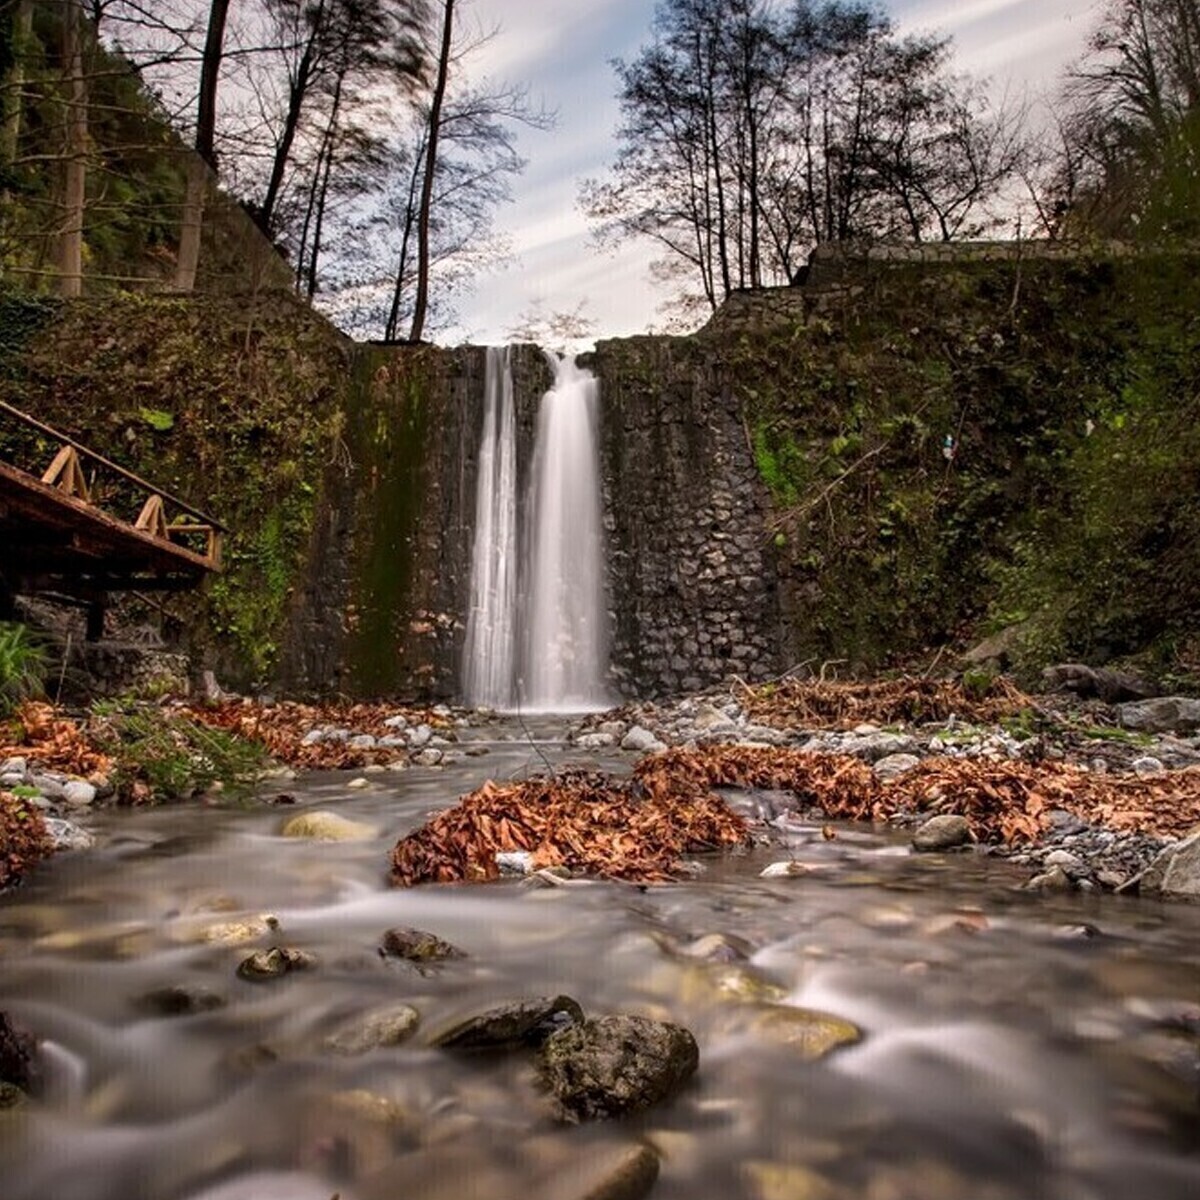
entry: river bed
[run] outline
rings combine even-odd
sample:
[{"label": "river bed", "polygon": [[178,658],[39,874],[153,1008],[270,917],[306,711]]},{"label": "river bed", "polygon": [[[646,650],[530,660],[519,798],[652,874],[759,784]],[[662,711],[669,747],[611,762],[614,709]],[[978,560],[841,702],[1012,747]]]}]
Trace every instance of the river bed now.
[{"label": "river bed", "polygon": [[[312,775],[288,785],[294,808],[188,806],[96,813],[97,850],[55,858],[0,903],[0,1007],[44,1040],[45,1087],[38,1101],[0,1120],[0,1192],[6,1200],[357,1200],[558,1200],[572,1194],[565,1164],[628,1143],[648,1141],[663,1160],[654,1200],[1028,1200],[1190,1200],[1200,1193],[1200,906],[1167,906],[1107,895],[1034,896],[1017,890],[1027,874],[982,855],[910,855],[903,833],[861,826],[794,824],[789,845],[707,860],[694,880],[646,888],[608,882],[534,889],[519,881],[395,890],[386,885],[387,853],[397,838],[489,777],[506,779],[567,758],[554,723],[538,723],[536,752],[515,728],[492,729],[488,755],[451,766],[372,775],[368,790],[348,790],[349,775]],[[564,1129],[553,1121],[526,1054],[464,1059],[427,1046],[428,1035],[459,1017],[506,999],[563,993],[592,1013],[638,1012],[687,1025],[700,1043],[701,1069],[680,1097],[626,1122]],[[863,1040],[812,1063],[764,1036],[758,1023],[767,1004],[816,1008],[858,1024]],[[353,1058],[328,1053],[328,1034],[358,1012],[399,1000],[420,1011],[421,1025],[410,1041]],[[309,808],[330,809],[380,829],[372,841],[321,844],[277,836],[286,817]],[[424,969],[378,956],[380,936],[393,925],[430,930],[466,954]],[[250,951],[276,943],[316,954],[317,968],[265,984],[239,980],[234,971]],[[145,1010],[143,996],[169,986],[208,989],[223,1006],[173,1017]],[[712,933],[749,945],[753,957],[733,972],[680,951]],[[201,940],[212,927],[256,920],[273,915],[280,927],[240,946]],[[763,866],[790,855],[818,869],[793,878],[759,879]]]}]

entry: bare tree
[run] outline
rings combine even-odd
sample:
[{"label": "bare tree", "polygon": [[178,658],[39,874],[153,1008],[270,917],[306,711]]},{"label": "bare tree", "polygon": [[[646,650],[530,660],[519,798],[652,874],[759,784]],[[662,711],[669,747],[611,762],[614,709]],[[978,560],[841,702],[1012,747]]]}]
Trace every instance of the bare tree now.
[{"label": "bare tree", "polygon": [[62,49],[67,113],[62,212],[59,248],[60,293],[65,297],[78,297],[82,291],[83,265],[83,235],[86,194],[88,139],[88,96],[84,62],[84,16],[79,0],[63,0]]}]

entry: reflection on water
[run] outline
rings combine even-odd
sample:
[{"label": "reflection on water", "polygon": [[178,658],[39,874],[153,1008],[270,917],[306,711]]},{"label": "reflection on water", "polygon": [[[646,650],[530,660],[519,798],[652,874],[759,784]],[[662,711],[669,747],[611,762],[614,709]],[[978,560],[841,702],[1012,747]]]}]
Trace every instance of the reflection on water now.
[{"label": "reflection on water", "polygon": [[[1181,1199],[1199,1194],[1200,908],[1151,906],[1112,897],[1032,898],[1015,892],[1009,867],[982,859],[909,857],[893,833],[846,828],[833,842],[797,823],[792,832],[796,857],[827,868],[796,878],[760,880],[757,873],[778,851],[712,861],[695,881],[647,890],[613,883],[531,891],[517,883],[391,891],[385,885],[386,852],[396,837],[490,773],[504,777],[539,764],[530,749],[510,742],[456,768],[377,775],[369,792],[347,792],[344,777],[313,777],[294,788],[303,806],[333,808],[381,828],[375,842],[313,845],[275,836],[288,811],[173,809],[103,815],[105,848],[51,863],[27,888],[0,901],[0,1005],[47,1041],[43,1100],[0,1121],[0,1172],[5,1200],[299,1200],[482,1197],[576,1200],[643,1141],[663,1156],[654,1197],[853,1200]],[[591,1012],[636,1011],[685,1023],[701,1043],[701,1073],[678,1101],[623,1124],[561,1131],[551,1120],[524,1056],[463,1060],[426,1047],[422,1035],[496,1000],[564,991]],[[858,1024],[864,1040],[814,1063],[765,1034],[764,1004],[818,1008]],[[326,1038],[358,1013],[401,1002],[421,1012],[421,1029],[406,1043],[353,1058],[328,1053]],[[375,953],[381,933],[396,924],[430,929],[468,954],[420,971]],[[317,954],[319,967],[269,984],[242,982],[233,972],[250,950],[276,942]],[[225,1004],[162,1017],[144,998],[166,987],[215,993]],[[727,935],[717,958],[751,950],[749,962],[706,963],[687,948],[709,933]]]}]

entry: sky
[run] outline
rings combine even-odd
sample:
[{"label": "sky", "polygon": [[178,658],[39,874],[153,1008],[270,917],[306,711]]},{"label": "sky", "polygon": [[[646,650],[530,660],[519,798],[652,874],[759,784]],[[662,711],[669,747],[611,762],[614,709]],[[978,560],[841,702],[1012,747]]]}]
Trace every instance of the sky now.
[{"label": "sky", "polygon": [[[634,241],[613,252],[594,248],[588,223],[576,203],[581,180],[603,174],[615,151],[614,131],[619,118],[612,58],[632,59],[648,40],[656,0],[469,0],[464,15],[499,31],[481,52],[475,69],[491,76],[529,85],[532,98],[557,111],[557,123],[550,132],[522,131],[519,148],[529,164],[514,188],[514,202],[500,212],[497,224],[510,240],[516,256],[504,267],[481,277],[472,294],[461,299],[459,324],[439,335],[444,342],[502,343],[524,313],[575,310],[580,304],[600,337],[637,334],[662,321],[658,309],[665,297],[650,280],[649,263],[654,254]],[[1051,91],[1064,66],[1079,56],[1097,16],[1099,0],[891,0],[883,5],[902,32],[945,32],[954,38],[957,68],[989,80],[992,91],[1037,96]]]}]

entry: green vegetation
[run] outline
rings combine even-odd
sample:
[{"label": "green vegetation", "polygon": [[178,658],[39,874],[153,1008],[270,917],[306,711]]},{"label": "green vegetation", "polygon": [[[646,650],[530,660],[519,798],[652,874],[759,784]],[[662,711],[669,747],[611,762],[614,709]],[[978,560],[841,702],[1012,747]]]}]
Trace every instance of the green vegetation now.
[{"label": "green vegetation", "polygon": [[21,701],[42,695],[49,666],[49,655],[45,644],[34,636],[22,623],[0,622],[0,714],[7,713]]},{"label": "green vegetation", "polygon": [[[329,324],[287,294],[264,294],[258,302],[157,297],[125,293],[62,305],[9,301],[28,316],[7,357],[0,344],[0,397],[41,417],[221,520],[232,530],[223,550],[224,572],[201,595],[181,597],[173,603],[194,632],[193,643],[230,682],[245,684],[268,679],[274,666],[292,592],[303,573],[317,500],[327,468],[344,454],[341,408],[349,355],[347,343]],[[112,489],[102,498],[108,510],[132,519],[143,498]],[[51,446],[34,441],[21,447],[22,458],[36,465],[50,459]],[[0,444],[13,434],[0,421]]]},{"label": "green vegetation", "polygon": [[259,745],[147,704],[96,704],[91,736],[95,744],[118,761],[112,780],[122,801],[135,802],[187,799],[218,784],[235,796],[249,789],[260,776],[266,763],[265,750]]},{"label": "green vegetation", "polygon": [[1100,662],[1142,656],[1153,671],[1184,673],[1200,659],[1200,285],[1195,256],[1180,252],[1072,261],[877,267],[867,273],[858,292],[822,305],[820,318],[756,330],[709,332],[729,355],[728,378],[746,408],[758,468],[777,508],[772,533],[790,585],[809,598],[809,619],[793,630],[793,658],[844,658],[869,667],[933,654],[937,647],[1018,623],[1025,625],[1015,656],[1029,669],[1066,657]]}]

